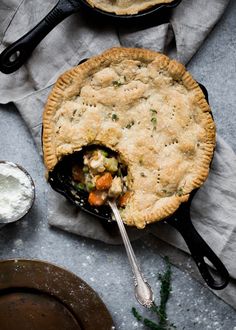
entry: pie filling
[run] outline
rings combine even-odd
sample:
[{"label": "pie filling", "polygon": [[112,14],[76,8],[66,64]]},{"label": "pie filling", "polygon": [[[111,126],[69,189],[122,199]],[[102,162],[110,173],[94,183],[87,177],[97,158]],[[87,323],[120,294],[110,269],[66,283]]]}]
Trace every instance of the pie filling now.
[{"label": "pie filling", "polygon": [[88,201],[91,206],[100,206],[105,204],[108,198],[111,199],[117,199],[119,207],[124,207],[126,204],[131,194],[128,190],[127,175],[127,168],[121,161],[118,155],[116,155],[108,149],[103,149],[99,147],[93,147],[86,151],[85,151],[82,158],[74,158],[71,168],[72,187],[79,192],[85,190],[88,194]]}]

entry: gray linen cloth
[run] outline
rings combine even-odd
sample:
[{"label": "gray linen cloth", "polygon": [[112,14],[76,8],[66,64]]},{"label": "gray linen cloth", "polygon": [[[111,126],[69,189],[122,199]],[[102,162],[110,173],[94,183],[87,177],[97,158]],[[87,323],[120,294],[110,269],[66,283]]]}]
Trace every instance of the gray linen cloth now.
[{"label": "gray linen cloth", "polygon": [[[84,16],[82,11],[65,20],[46,37],[36,49],[26,64],[19,70],[13,74],[9,75],[0,74],[0,103],[14,102],[19,111],[29,128],[41,153],[41,128],[43,107],[50,91],[58,76],[72,66],[76,65],[83,59],[99,53],[112,46],[142,47],[164,52],[186,64],[196,52],[213,27],[217,23],[230,0],[183,0],[181,4],[174,10],[169,23],[154,26],[147,28],[132,30],[122,27],[118,29],[110,25],[103,24],[95,25]],[[210,174],[206,182],[196,195],[192,204],[191,211],[192,219],[198,231],[222,260],[230,272],[231,278],[231,283],[224,291],[214,292],[231,305],[236,307],[236,268],[235,264],[236,250],[236,228],[233,216],[236,212],[236,156],[228,145],[218,136],[216,151]],[[117,230],[110,230],[94,217],[88,215],[71,205],[61,196],[49,189],[48,218],[49,224],[73,233],[103,241],[110,244],[117,244],[121,242],[120,237]],[[39,0],[1,0],[0,7],[0,51],[20,37],[35,25],[55,5],[56,0],[48,2]],[[171,253],[171,260],[179,267],[181,259],[183,267],[188,257],[188,251],[185,244],[179,234],[163,222],[148,227],[144,230],[129,229],[130,238],[134,239],[150,233],[158,237],[155,242],[160,245],[160,253]],[[194,269],[193,276],[197,277],[198,272]]]}]

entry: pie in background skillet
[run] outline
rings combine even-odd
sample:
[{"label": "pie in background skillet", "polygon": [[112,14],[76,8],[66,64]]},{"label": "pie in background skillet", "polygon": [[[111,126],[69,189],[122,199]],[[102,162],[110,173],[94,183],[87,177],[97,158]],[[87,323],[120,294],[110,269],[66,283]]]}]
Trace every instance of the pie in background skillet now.
[{"label": "pie in background skillet", "polygon": [[174,1],[175,0],[120,0],[86,0],[91,6],[103,10],[107,12],[114,13],[117,15],[132,15],[136,14],[141,11],[146,10],[152,7],[157,5],[170,3]]},{"label": "pie in background skillet", "polygon": [[118,15],[130,15],[137,14],[138,12],[146,10],[156,5],[172,3],[175,0],[85,0],[93,7],[95,7],[104,11],[114,13]]},{"label": "pie in background skillet", "polygon": [[116,152],[127,167],[127,184],[131,193],[125,207],[119,210],[124,221],[127,225],[144,228],[146,224],[155,222],[167,217],[174,213],[182,203],[187,201],[192,190],[201,186],[208,176],[210,163],[212,158],[215,145],[215,127],[210,108],[200,87],[181,63],[170,59],[165,55],[145,49],[123,48],[114,48],[90,59],[60,76],[49,96],[43,115],[43,143],[44,159],[47,171],[51,172],[62,158],[81,150],[84,146],[93,145],[100,145],[105,146]]}]

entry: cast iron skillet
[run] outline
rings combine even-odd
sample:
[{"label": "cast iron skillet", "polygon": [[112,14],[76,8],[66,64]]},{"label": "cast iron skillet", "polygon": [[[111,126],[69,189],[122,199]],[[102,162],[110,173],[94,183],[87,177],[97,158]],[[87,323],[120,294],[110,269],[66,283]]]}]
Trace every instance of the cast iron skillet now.
[{"label": "cast iron skillet", "polygon": [[123,25],[128,23],[133,26],[135,24],[141,25],[140,24],[145,22],[149,24],[151,18],[156,18],[155,23],[156,24],[160,23],[169,12],[170,14],[170,9],[175,7],[183,0],[175,0],[171,3],[167,4],[162,4],[152,7],[148,10],[132,15],[118,15],[100,10],[89,5],[86,0],[59,0],[55,7],[51,10],[45,18],[44,18],[30,31],[3,51],[0,56],[0,71],[6,74],[9,74],[19,69],[30,56],[33,51],[36,47],[49,32],[62,21],[73,13],[77,12],[82,8],[86,12],[93,14],[99,19],[106,19],[112,23],[122,24]]},{"label": "cast iron skillet", "polygon": [[[191,221],[190,212],[190,208],[193,197],[198,189],[191,192],[188,202],[182,203],[177,211],[170,217],[164,220],[166,222],[178,230],[184,239],[199,270],[204,280],[211,289],[220,290],[226,287],[229,281],[229,274],[226,268],[221,261],[199,234],[196,230]],[[70,201],[86,212],[97,217],[107,224],[110,223],[108,230],[113,230],[112,226],[114,222],[112,220],[110,207],[105,205],[98,208],[92,207],[88,202],[88,194],[83,191],[79,192],[74,189],[68,179],[68,168],[70,168],[73,160],[73,154],[65,157],[57,164],[52,172],[49,172],[49,177],[48,181],[53,189],[66,197]],[[208,259],[214,267],[215,276],[211,271],[204,259]],[[203,91],[208,102],[208,94],[206,89],[203,85],[199,84]]]}]

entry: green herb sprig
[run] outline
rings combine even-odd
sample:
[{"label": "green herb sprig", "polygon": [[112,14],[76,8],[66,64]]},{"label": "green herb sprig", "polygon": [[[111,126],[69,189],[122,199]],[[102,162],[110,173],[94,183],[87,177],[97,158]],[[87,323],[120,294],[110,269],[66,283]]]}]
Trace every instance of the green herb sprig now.
[{"label": "green herb sprig", "polygon": [[[166,330],[170,329],[170,328],[167,321],[167,315],[166,308],[168,300],[170,295],[171,289],[171,274],[172,276],[171,266],[168,257],[165,257],[166,267],[164,274],[160,274],[159,273],[158,278],[161,282],[160,295],[160,304],[158,307],[154,301],[152,308],[151,306],[150,311],[156,314],[159,322],[157,323],[147,318],[145,318],[141,315],[139,313],[133,306],[132,310],[132,313],[137,320],[137,321],[141,322],[147,327],[150,329],[161,330]],[[173,324],[172,327],[174,327]]]},{"label": "green herb sprig", "polygon": [[168,258],[165,258],[166,262],[166,270],[164,274],[163,275],[159,274],[159,280],[161,281],[160,296],[160,304],[158,313],[160,318],[160,325],[165,326],[167,323],[167,319],[166,308],[167,302],[169,298],[171,290],[171,267]]}]

